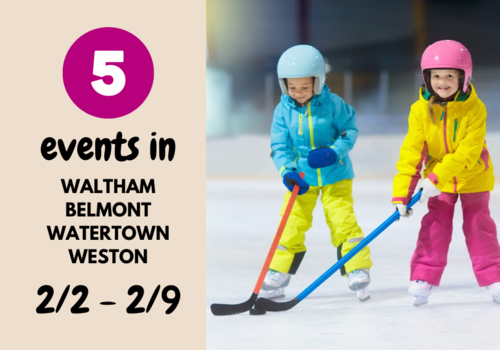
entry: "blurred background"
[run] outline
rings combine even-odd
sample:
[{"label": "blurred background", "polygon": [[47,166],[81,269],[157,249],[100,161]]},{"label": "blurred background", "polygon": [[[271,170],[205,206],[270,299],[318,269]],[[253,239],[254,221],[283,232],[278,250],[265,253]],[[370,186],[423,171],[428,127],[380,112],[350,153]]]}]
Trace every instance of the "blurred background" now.
[{"label": "blurred background", "polygon": [[[452,39],[461,42],[470,50],[474,62],[473,81],[480,99],[486,104],[488,112],[488,143],[494,157],[500,153],[500,143],[496,144],[497,134],[500,130],[500,49],[500,0],[352,0],[207,0],[207,66],[206,87],[207,177],[278,176],[269,155],[270,129],[273,111],[281,96],[276,73],[276,65],[281,54],[289,47],[300,44],[309,44],[320,50],[326,59],[327,69],[326,85],[356,109],[360,136],[352,155],[356,176],[386,177],[394,175],[399,149],[407,129],[407,118],[411,104],[418,99],[418,88],[423,83],[420,72],[420,58],[427,45],[439,40]],[[372,160],[376,151],[383,152],[389,163],[374,168]]]}]

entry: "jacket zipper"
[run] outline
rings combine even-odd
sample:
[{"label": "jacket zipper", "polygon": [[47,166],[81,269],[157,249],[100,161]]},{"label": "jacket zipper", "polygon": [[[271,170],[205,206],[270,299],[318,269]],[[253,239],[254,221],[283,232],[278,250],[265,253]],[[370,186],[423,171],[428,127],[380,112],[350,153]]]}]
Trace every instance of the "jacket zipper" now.
[{"label": "jacket zipper", "polygon": [[302,114],[299,114],[299,135],[303,135],[303,131],[302,118],[303,118]]},{"label": "jacket zipper", "polygon": [[454,133],[453,140],[455,143],[456,135],[457,127],[458,123],[457,119],[455,119]]},{"label": "jacket zipper", "polygon": [[[445,109],[444,111],[441,119],[443,120],[443,136],[446,152],[446,153],[450,153],[449,152],[447,141],[447,134],[446,130],[447,122],[447,108],[445,105]],[[444,121],[443,119],[444,117]]]},{"label": "jacket zipper", "polygon": [[[310,101],[307,106],[307,115],[309,119],[310,140],[311,145],[313,150],[315,149],[314,138],[313,126],[311,109],[310,108]],[[321,172],[319,168],[317,170],[318,182],[318,186],[321,187],[322,187],[321,175]]]},{"label": "jacket zipper", "polygon": [[[449,153],[449,151],[447,141],[447,135],[446,131],[447,121],[447,106],[445,106],[445,109],[442,118],[442,120],[444,116],[443,127],[443,134],[446,152]],[[454,183],[454,193],[457,193],[458,182],[456,177],[453,177]],[[457,120],[455,120],[455,133],[456,133],[457,124]],[[453,140],[455,141],[455,134]]]}]

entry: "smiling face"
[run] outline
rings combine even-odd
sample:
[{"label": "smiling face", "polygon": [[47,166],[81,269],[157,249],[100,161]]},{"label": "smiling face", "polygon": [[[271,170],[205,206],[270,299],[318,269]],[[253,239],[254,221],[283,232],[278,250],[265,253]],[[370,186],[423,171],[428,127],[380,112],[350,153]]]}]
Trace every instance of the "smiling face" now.
[{"label": "smiling face", "polygon": [[313,77],[304,77],[302,78],[288,78],[287,81],[288,90],[289,94],[292,98],[300,103],[304,103],[310,99],[313,95]]},{"label": "smiling face", "polygon": [[434,92],[438,94],[442,98],[446,98],[451,96],[455,94],[459,87],[459,71],[452,69],[432,69],[430,75],[431,73],[431,85]]}]

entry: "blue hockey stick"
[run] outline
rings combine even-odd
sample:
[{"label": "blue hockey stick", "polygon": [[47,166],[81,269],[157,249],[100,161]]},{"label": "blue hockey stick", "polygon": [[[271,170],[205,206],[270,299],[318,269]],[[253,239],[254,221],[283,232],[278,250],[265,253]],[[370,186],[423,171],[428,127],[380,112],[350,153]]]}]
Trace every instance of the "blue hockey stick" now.
[{"label": "blue hockey stick", "polygon": [[[343,257],[295,298],[292,300],[285,302],[276,302],[268,299],[262,298],[257,299],[255,306],[255,309],[263,309],[267,311],[285,311],[292,308],[304,299],[325,281],[349,261],[353,257],[392,224],[400,218],[400,214],[397,209],[391,216],[370,234],[366,237],[347,254]],[[407,209],[410,209],[420,198],[422,193],[421,189],[417,194],[415,194],[407,205]]]}]

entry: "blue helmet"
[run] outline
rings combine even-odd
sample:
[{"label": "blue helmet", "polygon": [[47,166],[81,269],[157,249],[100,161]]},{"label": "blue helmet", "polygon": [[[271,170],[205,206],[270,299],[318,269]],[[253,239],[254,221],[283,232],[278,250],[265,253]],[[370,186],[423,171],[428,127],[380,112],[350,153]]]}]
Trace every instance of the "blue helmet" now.
[{"label": "blue helmet", "polygon": [[289,95],[287,86],[284,79],[288,78],[315,77],[313,89],[314,94],[320,94],[323,88],[325,81],[325,63],[322,55],[317,49],[309,45],[298,45],[290,48],[283,53],[280,58],[278,63],[277,72],[280,87],[284,95]]}]

